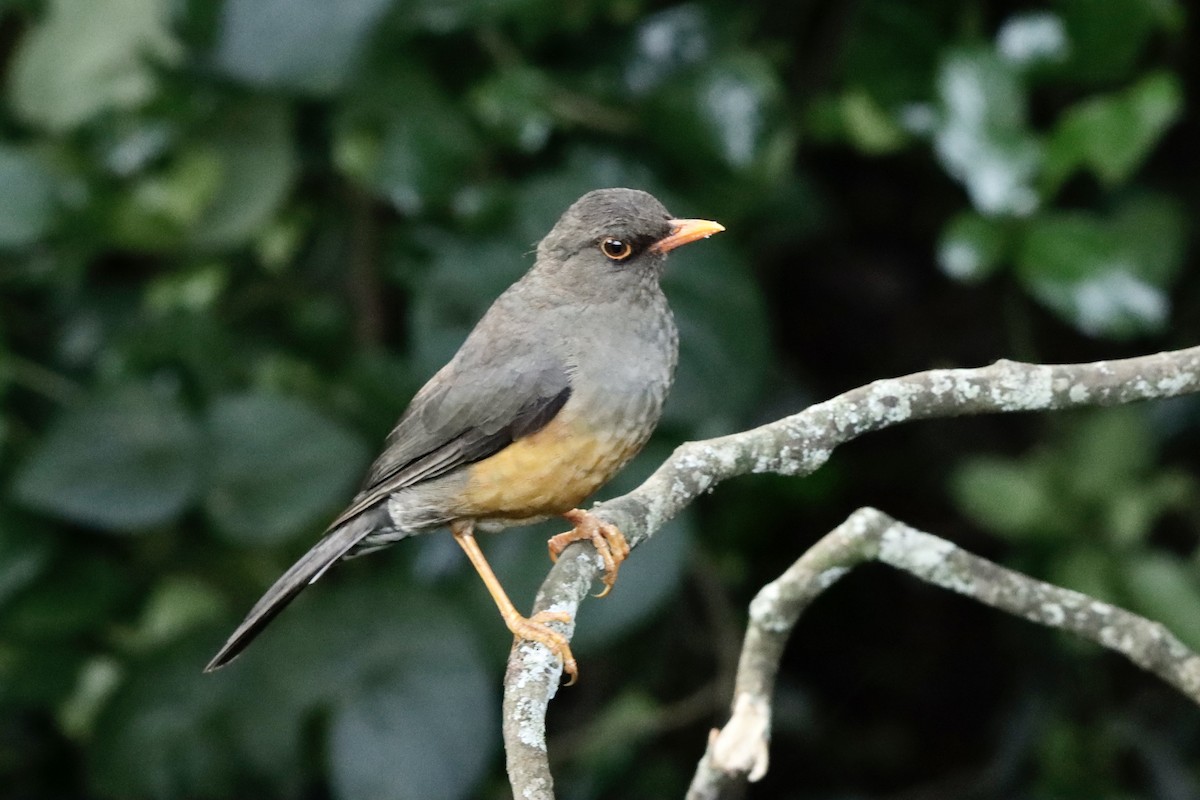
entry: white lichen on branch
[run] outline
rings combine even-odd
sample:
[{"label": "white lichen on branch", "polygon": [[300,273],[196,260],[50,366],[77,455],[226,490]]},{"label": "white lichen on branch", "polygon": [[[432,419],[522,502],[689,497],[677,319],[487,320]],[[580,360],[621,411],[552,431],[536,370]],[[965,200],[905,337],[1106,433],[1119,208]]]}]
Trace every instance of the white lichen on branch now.
[{"label": "white lichen on branch", "polygon": [[[863,434],[916,419],[1119,404],[1200,391],[1200,346],[1183,350],[1123,360],[1071,365],[1035,365],[1004,360],[979,369],[935,370],[873,382],[778,421],[734,435],[682,445],[635,491],[595,507],[597,515],[621,528],[631,545],[636,547],[701,494],[729,478],[748,473],[809,474],[822,466],[836,447]],[[543,730],[546,708],[557,687],[559,671],[534,654],[541,646],[514,647],[505,678],[504,731],[509,774],[516,796],[530,800],[554,800],[553,788],[544,743],[529,744],[530,732]],[[555,607],[573,615],[600,572],[590,549],[572,546],[560,558],[540,588],[533,612]],[[1180,687],[1200,685],[1200,666],[1190,666],[1167,677],[1159,667],[1178,662],[1179,655],[1165,630],[1128,641],[1124,628],[1111,622],[1096,628],[1094,640],[1116,649]],[[922,548],[933,578],[946,576],[953,590],[963,589],[962,574],[951,569],[953,559],[976,558],[956,549],[943,552],[908,531],[885,546],[897,555],[910,545]],[[1041,623],[1061,614],[1065,623],[1083,613],[1091,623],[1105,616],[1084,601],[1083,606],[1060,600],[1039,608],[1038,614],[1015,612]],[[1005,584],[984,591],[984,581],[972,583],[975,599],[1003,609],[1013,590]],[[835,580],[842,562],[831,561],[816,574]]]}]

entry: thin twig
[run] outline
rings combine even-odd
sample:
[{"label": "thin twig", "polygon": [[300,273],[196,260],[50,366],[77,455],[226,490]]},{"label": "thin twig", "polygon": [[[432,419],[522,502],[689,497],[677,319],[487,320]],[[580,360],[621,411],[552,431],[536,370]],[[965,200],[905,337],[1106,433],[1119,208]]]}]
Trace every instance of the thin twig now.
[{"label": "thin twig", "polygon": [[[633,492],[596,506],[595,513],[619,527],[635,548],[697,497],[725,479],[748,473],[808,474],[819,468],[839,445],[870,432],[913,420],[990,413],[1051,410],[1074,407],[1115,405],[1200,391],[1200,346],[1188,349],[1124,360],[1071,365],[1041,365],[1004,361],[979,369],[935,370],[873,382],[783,419],[746,432],[680,446],[656,472]],[[509,778],[519,800],[552,800],[554,796],[545,743],[545,715],[550,700],[557,691],[561,667],[542,645],[522,641],[513,647],[504,682],[504,732]],[[533,610],[563,610],[574,619],[580,602],[603,567],[592,549],[573,546],[561,555],[540,588]],[[568,638],[574,630],[572,623],[561,626]]]},{"label": "thin twig", "polygon": [[686,800],[718,800],[739,783],[756,781],[767,772],[770,731],[770,706],[783,649],[799,617],[812,601],[853,567],[866,561],[878,560],[935,585],[1031,621],[1078,635],[1123,655],[1200,704],[1200,656],[1187,648],[1160,624],[1075,591],[1048,584],[961,550],[950,542],[900,523],[875,509],[862,508],[820,540],[777,579],[763,588],[750,605],[750,621],[742,648],[730,721],[719,731],[714,731],[694,778]]}]

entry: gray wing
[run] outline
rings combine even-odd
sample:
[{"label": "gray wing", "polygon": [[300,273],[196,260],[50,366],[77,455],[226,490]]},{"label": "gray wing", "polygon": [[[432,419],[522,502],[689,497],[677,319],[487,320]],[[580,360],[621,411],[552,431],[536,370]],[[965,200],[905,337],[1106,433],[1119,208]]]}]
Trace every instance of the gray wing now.
[{"label": "gray wing", "polygon": [[534,347],[518,347],[515,342],[490,342],[491,352],[473,351],[470,338],[458,357],[436,374],[416,396],[386,441],[384,450],[369,469],[362,488],[344,512],[330,526],[331,530],[378,504],[398,490],[447,473],[490,456],[520,438],[543,428],[559,411],[571,396],[570,374],[565,364]]},{"label": "gray wing", "polygon": [[270,587],[206,667],[206,672],[218,669],[233,659],[304,589],[372,532],[388,524],[386,511],[379,506],[391,493],[495,454],[515,440],[541,429],[558,413],[571,394],[569,371],[541,347],[522,346],[513,340],[489,341],[484,348],[472,347],[474,332],[457,356],[418,393],[388,438],[383,452],[371,466],[363,487],[347,509],[331,524],[323,537]]}]

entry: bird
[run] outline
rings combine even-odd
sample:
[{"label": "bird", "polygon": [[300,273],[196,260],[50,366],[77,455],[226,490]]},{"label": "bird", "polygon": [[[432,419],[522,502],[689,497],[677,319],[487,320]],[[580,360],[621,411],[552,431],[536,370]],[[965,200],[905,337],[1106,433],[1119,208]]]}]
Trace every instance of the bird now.
[{"label": "bird", "polygon": [[409,537],[447,527],[480,576],[515,639],[542,643],[556,656],[573,684],[579,671],[566,637],[548,624],[571,621],[566,613],[544,611],[527,618],[516,609],[489,565],[474,534],[561,516],[573,529],[548,539],[551,560],[576,541],[590,541],[605,563],[602,597],[610,591],[630,547],[617,527],[578,507],[641,450],[658,424],[677,364],[678,330],[660,282],[669,251],[725,229],[711,220],[673,217],[653,195],[637,189],[611,188],[589,191],[570,206],[537,246],[533,266],[493,302],[452,358],[412,398],[348,506],[330,524],[321,538],[268,589],[207,665],[204,672],[213,672],[232,661],[296,596],[340,560],[368,553]]}]

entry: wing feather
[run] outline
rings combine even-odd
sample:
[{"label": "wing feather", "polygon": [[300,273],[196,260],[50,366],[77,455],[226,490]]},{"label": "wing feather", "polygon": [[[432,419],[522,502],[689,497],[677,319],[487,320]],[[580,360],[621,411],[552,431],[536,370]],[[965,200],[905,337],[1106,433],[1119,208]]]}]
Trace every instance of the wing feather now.
[{"label": "wing feather", "polygon": [[381,502],[399,490],[442,475],[495,454],[514,441],[540,430],[557,415],[571,395],[569,375],[565,367],[543,364],[537,369],[492,369],[470,372],[457,371],[453,362],[419,392],[387,440],[385,448],[368,471],[364,484],[349,506],[329,527],[334,529]]}]

